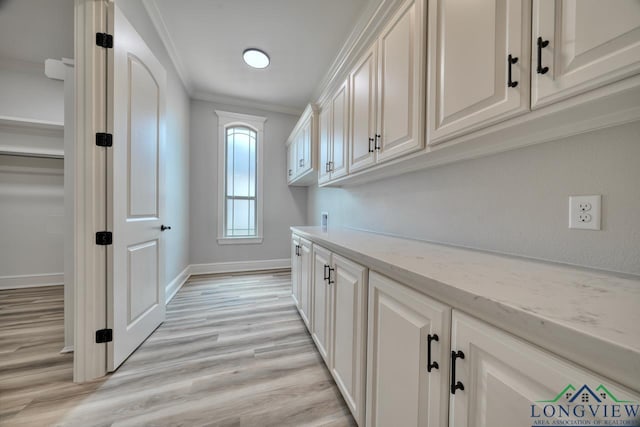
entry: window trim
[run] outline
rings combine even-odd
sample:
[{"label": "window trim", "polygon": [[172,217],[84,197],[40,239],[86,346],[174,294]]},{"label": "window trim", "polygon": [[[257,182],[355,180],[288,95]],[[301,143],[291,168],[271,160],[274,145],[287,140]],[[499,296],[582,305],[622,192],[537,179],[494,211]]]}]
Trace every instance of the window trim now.
[{"label": "window trim", "polygon": [[[218,194],[217,242],[222,245],[231,244],[261,244],[263,240],[263,207],[264,203],[263,190],[263,175],[264,125],[265,117],[215,110],[215,113],[218,117],[218,182],[217,186]],[[225,236],[224,232],[225,216],[225,199],[226,193],[225,186],[226,164],[226,129],[237,126],[247,127],[255,131],[257,135],[256,160],[256,236],[241,236],[235,237]]]}]

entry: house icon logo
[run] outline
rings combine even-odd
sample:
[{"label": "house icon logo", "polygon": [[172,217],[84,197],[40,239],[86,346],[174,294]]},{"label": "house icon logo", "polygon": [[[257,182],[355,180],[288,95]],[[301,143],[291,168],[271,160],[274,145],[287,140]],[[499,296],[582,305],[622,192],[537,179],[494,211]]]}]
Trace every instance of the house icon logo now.
[{"label": "house icon logo", "polygon": [[568,403],[607,403],[607,401],[617,403],[632,403],[632,401],[622,400],[617,399],[604,385],[600,384],[594,391],[592,388],[585,384],[577,390],[572,384],[568,384],[561,392],[557,394],[555,398],[550,400],[538,400],[537,403],[555,403],[563,400]]},{"label": "house icon logo", "polygon": [[640,403],[633,401],[620,399],[603,384],[593,387],[587,384],[577,387],[572,384],[568,384],[551,399],[545,400],[537,400],[531,407],[530,415],[533,427],[542,425],[551,426],[559,426],[577,422],[582,426],[602,427],[611,425],[631,427],[640,427]]}]

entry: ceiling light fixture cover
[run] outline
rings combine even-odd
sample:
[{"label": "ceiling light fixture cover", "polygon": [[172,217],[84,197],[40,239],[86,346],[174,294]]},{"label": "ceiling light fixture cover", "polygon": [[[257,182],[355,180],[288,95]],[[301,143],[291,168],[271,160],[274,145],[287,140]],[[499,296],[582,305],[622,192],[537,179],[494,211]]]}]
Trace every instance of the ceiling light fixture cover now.
[{"label": "ceiling light fixture cover", "polygon": [[254,68],[261,69],[265,68],[270,64],[270,59],[268,55],[264,52],[258,49],[252,48],[248,48],[243,53],[243,58],[245,62],[250,66]]}]

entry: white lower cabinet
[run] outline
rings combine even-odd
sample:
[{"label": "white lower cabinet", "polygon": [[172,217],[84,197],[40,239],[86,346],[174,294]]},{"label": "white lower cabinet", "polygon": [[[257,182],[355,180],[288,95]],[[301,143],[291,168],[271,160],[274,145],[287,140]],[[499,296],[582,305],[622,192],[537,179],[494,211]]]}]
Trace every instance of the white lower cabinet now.
[{"label": "white lower cabinet", "polygon": [[418,426],[441,427],[446,425],[448,400],[449,328],[451,309],[421,294],[371,271],[369,279],[367,382],[367,426]]},{"label": "white lower cabinet", "polygon": [[359,425],[364,426],[365,405],[367,306],[367,292],[366,287],[368,270],[364,267],[331,252],[314,244],[312,249],[313,269],[312,289],[313,293],[312,327],[311,334],[318,350],[323,358],[355,419]]},{"label": "white lower cabinet", "polygon": [[331,260],[331,253],[327,250],[314,244],[312,251],[313,272],[312,281],[312,299],[313,301],[311,334],[317,348],[328,367],[330,367],[330,341],[329,337],[330,327],[330,314],[331,292],[328,277]]},{"label": "white lower cabinet", "polygon": [[307,328],[311,331],[312,295],[311,283],[312,279],[311,250],[312,246],[311,242],[307,240],[294,235],[292,239],[292,297]]},{"label": "white lower cabinet", "polygon": [[291,273],[292,287],[292,299],[294,300],[295,304],[298,309],[300,308],[300,281],[298,280],[298,276],[300,273],[301,265],[301,261],[299,255],[300,238],[293,234],[291,241],[291,261],[292,269]]},{"label": "white lower cabinet", "polygon": [[330,370],[348,406],[359,425],[364,425],[365,407],[367,311],[367,269],[340,256],[334,254],[330,273],[332,302],[331,307],[331,324],[330,328],[331,344],[331,359]]},{"label": "white lower cabinet", "polygon": [[300,284],[296,290],[299,310],[309,329],[316,345],[355,419],[361,427],[414,427],[498,427],[552,425],[638,425],[640,414],[640,395],[518,337],[463,313],[324,248],[294,235],[292,242],[293,276]]},{"label": "white lower cabinet", "polygon": [[455,359],[455,374],[450,378],[463,387],[451,395],[449,426],[472,426],[483,427],[549,425],[560,422],[573,425],[637,425],[636,423],[626,424],[606,424],[610,422],[635,419],[625,417],[627,408],[624,401],[637,409],[640,396],[634,395],[611,382],[516,337],[469,316],[454,310],[452,317],[451,344],[453,352],[464,357]]}]

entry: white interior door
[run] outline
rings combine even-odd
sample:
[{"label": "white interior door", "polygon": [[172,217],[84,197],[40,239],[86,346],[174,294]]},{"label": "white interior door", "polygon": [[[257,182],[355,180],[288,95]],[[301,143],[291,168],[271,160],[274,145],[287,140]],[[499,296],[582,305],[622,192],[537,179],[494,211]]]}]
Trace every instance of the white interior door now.
[{"label": "white interior door", "polygon": [[163,207],[163,169],[165,72],[162,66],[129,22],[114,4],[110,3],[110,23],[115,46],[110,55],[108,69],[109,92],[107,113],[109,126],[113,135],[113,145],[109,158],[109,225],[113,233],[113,241],[108,260],[108,323],[113,330],[113,340],[108,346],[107,358],[109,371],[115,370],[165,319],[164,257],[164,243],[160,233]]}]

